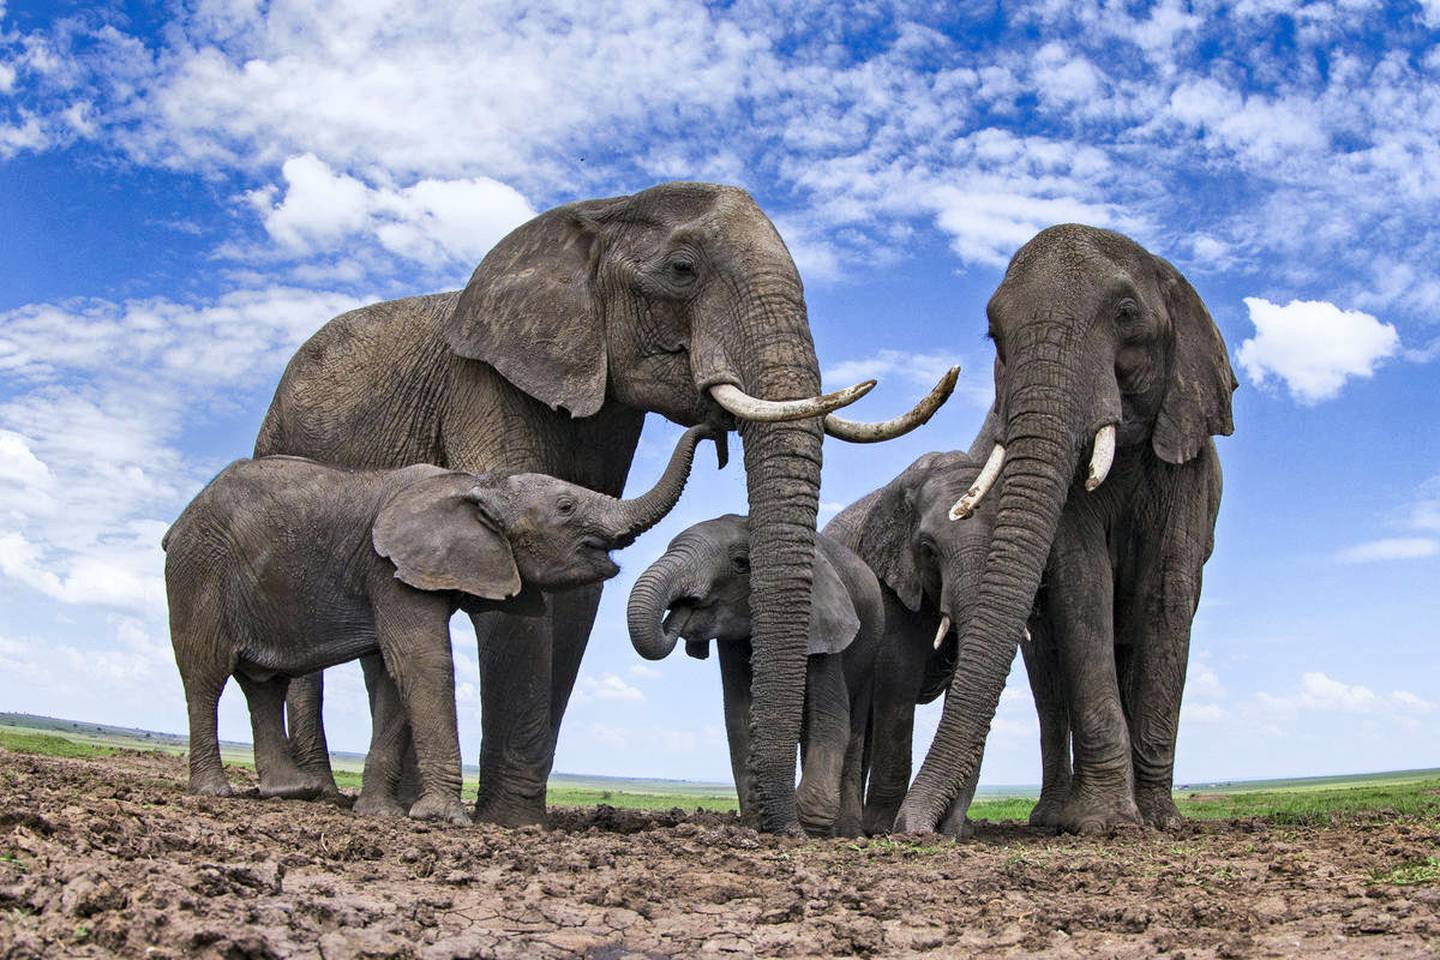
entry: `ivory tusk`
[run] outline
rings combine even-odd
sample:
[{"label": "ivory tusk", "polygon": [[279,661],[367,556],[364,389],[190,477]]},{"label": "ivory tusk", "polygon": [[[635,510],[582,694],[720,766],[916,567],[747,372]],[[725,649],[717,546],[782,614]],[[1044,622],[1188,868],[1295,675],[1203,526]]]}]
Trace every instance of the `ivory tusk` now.
[{"label": "ivory tusk", "polygon": [[1114,424],[1107,424],[1098,430],[1094,438],[1092,454],[1085,486],[1087,491],[1094,491],[1104,482],[1113,464],[1116,444],[1116,428]]},{"label": "ivory tusk", "polygon": [[943,615],[933,642],[933,649],[938,650],[942,644],[945,637],[951,629],[952,621],[948,615]]},{"label": "ivory tusk", "polygon": [[1005,447],[997,443],[993,448],[979,475],[968,490],[951,508],[948,515],[950,520],[955,521],[971,516],[983,498],[994,484],[1001,471],[1005,456]]},{"label": "ivory tusk", "polygon": [[833,414],[827,414],[824,420],[824,429],[827,434],[843,441],[854,443],[869,443],[885,441],[899,437],[925,424],[952,394],[961,368],[956,366],[950,369],[927,395],[908,412],[884,421],[870,422],[845,419]]},{"label": "ivory tusk", "polygon": [[710,388],[710,395],[720,406],[739,419],[763,422],[788,421],[823,415],[852,403],[864,396],[877,384],[871,379],[832,393],[803,399],[783,401],[770,401],[752,397],[733,384],[718,384]]}]

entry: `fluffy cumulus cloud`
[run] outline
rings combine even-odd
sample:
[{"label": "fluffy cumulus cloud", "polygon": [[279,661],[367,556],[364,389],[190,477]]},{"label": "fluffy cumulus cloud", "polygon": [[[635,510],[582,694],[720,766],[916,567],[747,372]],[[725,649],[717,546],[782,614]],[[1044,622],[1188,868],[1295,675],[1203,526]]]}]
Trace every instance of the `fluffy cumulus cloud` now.
[{"label": "fluffy cumulus cloud", "polygon": [[1364,685],[1346,683],[1335,679],[1322,672],[1315,671],[1303,673],[1298,691],[1290,694],[1274,695],[1262,692],[1257,696],[1258,703],[1266,710],[1282,714],[1305,710],[1363,714],[1370,713],[1409,715],[1428,713],[1434,709],[1434,705],[1410,691],[1396,690],[1387,695],[1381,695]]},{"label": "fluffy cumulus cloud", "polygon": [[1242,343],[1236,356],[1252,383],[1261,386],[1272,376],[1284,382],[1291,395],[1299,402],[1311,405],[1336,396],[1349,378],[1370,378],[1379,364],[1399,351],[1399,336],[1395,327],[1359,310],[1345,310],[1325,301],[1294,300],[1283,306],[1258,297],[1244,299],[1256,334]]},{"label": "fluffy cumulus cloud", "polygon": [[489,178],[424,179],[404,188],[370,186],[353,177],[337,173],[311,153],[286,160],[281,170],[286,189],[277,204],[273,187],[253,191],[248,197],[261,213],[265,230],[284,250],[298,256],[331,251],[356,239],[372,239],[390,253],[437,268],[453,262],[474,265],[505,233],[534,216],[536,212],[517,190]]}]

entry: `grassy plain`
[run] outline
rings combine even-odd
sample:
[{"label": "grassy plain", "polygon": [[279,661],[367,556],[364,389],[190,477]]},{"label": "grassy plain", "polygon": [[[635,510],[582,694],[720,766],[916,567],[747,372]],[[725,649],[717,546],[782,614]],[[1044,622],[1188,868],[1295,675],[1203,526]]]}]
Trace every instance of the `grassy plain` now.
[{"label": "grassy plain", "polygon": [[[1280,824],[1311,825],[1328,824],[1335,815],[1385,811],[1408,817],[1440,818],[1440,768],[1383,773],[1281,780],[1223,782],[1186,786],[1176,790],[1176,802],[1183,814],[1193,819],[1225,819],[1265,816]],[[647,810],[692,809],[732,811],[738,808],[733,790],[724,784],[555,774],[550,781],[547,800],[551,806],[584,807],[605,803],[619,808]],[[0,714],[0,746],[19,752],[68,757],[107,756],[124,749],[183,754],[187,745],[181,736],[15,714]],[[1015,787],[1014,795],[1005,795],[1003,790],[978,795],[969,812],[973,819],[993,821],[1026,819],[1034,802],[1033,791]],[[337,782],[343,789],[358,790],[363,758],[353,754],[332,755]],[[247,768],[253,766],[249,744],[224,742],[221,751],[226,762]],[[474,771],[467,771],[464,784],[465,795],[473,797],[476,785]],[[1426,878],[1440,867],[1440,863],[1428,863],[1417,868]]]}]

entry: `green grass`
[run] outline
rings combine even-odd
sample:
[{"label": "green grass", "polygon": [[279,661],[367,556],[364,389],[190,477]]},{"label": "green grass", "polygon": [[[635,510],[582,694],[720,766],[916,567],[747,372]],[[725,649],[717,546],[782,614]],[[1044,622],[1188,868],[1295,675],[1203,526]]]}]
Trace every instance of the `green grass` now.
[{"label": "green grass", "polygon": [[1406,864],[1388,871],[1375,871],[1368,881],[1372,884],[1382,884],[1405,886],[1440,884],[1440,856],[1431,856],[1422,861]]},{"label": "green grass", "polygon": [[[1440,770],[1418,770],[1383,774],[1211,784],[1177,790],[1176,802],[1185,817],[1204,820],[1268,817],[1277,824],[1302,826],[1329,823],[1336,816],[1379,813],[1434,820],[1440,819]],[[638,810],[701,809],[728,812],[739,808],[734,792],[724,785],[661,780],[552,775],[546,802],[558,807],[590,807],[600,804]],[[18,752],[67,757],[111,756],[119,749],[153,750],[178,756],[186,751],[182,737],[43,718],[0,716],[0,746]],[[970,808],[971,819],[994,821],[1028,819],[1034,797],[985,795],[982,791]],[[363,760],[355,755],[331,757],[337,783],[342,789],[359,790]],[[1385,883],[1431,883],[1440,867],[1434,858],[1419,865],[1397,868],[1396,875],[1406,870],[1416,870],[1417,880],[1376,879]],[[254,768],[249,745],[222,742],[222,756],[227,763]],[[464,777],[463,795],[473,799],[477,785],[473,772]]]},{"label": "green grass", "polygon": [[113,755],[116,751],[114,747],[91,744],[48,733],[36,732],[0,727],[0,746],[19,753],[64,757],[92,757]]}]

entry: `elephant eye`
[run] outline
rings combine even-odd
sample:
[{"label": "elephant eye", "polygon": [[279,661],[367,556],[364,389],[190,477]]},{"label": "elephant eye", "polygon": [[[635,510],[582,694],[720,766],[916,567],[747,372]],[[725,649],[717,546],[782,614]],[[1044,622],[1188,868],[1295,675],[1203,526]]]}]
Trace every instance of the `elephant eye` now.
[{"label": "elephant eye", "polygon": [[748,556],[738,555],[731,560],[736,571],[742,574],[747,574],[750,570],[750,561]]},{"label": "elephant eye", "polygon": [[557,511],[561,517],[569,517],[575,512],[576,504],[574,500],[567,498],[562,498],[557,503]]},{"label": "elephant eye", "polygon": [[696,276],[697,268],[694,260],[687,256],[677,256],[670,259],[668,266],[671,275],[679,282],[689,282]]}]

